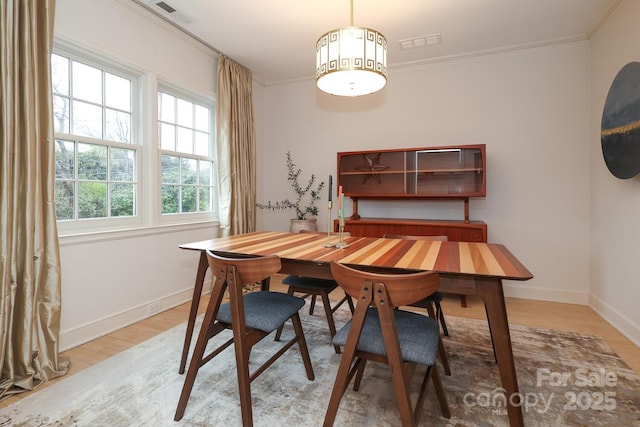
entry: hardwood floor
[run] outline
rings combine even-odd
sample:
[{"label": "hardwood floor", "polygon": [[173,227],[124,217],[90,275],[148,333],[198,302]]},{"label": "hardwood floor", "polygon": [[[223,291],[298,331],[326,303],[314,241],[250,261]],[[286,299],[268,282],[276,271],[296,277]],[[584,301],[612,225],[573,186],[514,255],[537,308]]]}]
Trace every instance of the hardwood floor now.
[{"label": "hardwood floor", "polygon": [[[640,348],[630,341],[603,319],[589,307],[578,305],[507,298],[507,309],[510,323],[534,327],[570,331],[601,336],[618,355],[636,372],[640,373]],[[112,356],[186,321],[189,313],[189,304],[184,304],[85,344],[64,352],[60,355],[71,360],[71,368],[66,376],[46,383],[43,387],[51,385],[90,366],[98,363]],[[461,307],[458,296],[446,296],[442,303],[443,310],[446,315],[479,319],[486,319],[484,307],[480,299],[468,296],[466,308]],[[28,392],[0,401],[0,409],[28,395]],[[284,286],[277,280],[271,280],[273,290],[285,290]],[[209,299],[204,297],[198,311],[203,312]],[[281,279],[285,276],[278,276],[273,279]],[[335,290],[342,296],[342,290]],[[179,361],[175,363],[177,369]]]}]

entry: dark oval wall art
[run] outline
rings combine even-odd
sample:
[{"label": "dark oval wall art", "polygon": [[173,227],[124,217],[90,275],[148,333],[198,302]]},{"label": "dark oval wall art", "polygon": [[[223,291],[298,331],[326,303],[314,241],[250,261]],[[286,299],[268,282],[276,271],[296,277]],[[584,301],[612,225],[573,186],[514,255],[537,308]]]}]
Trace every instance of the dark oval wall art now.
[{"label": "dark oval wall art", "polygon": [[640,62],[631,62],[623,67],[618,73],[611,86],[604,105],[601,127],[601,142],[604,160],[610,172],[616,177],[622,179],[630,179],[640,172]]}]

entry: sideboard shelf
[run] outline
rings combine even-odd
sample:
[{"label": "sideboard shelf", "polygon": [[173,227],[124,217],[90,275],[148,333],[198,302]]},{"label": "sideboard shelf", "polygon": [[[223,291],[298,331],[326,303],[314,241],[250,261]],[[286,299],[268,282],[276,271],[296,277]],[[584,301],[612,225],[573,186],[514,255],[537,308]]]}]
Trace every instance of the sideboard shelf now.
[{"label": "sideboard shelf", "polygon": [[338,185],[342,187],[343,195],[352,199],[353,207],[352,219],[359,219],[358,199],[402,199],[406,200],[417,199],[458,199],[464,201],[464,222],[469,224],[469,197],[484,197],[486,193],[486,148],[484,144],[471,145],[445,146],[402,149],[375,150],[338,153]]}]

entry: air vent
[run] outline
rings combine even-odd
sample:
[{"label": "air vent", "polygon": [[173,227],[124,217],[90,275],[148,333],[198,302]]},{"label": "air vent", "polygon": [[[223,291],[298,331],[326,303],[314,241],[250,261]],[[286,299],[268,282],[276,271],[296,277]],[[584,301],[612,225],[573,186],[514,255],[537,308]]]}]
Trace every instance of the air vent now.
[{"label": "air vent", "polygon": [[404,50],[422,47],[441,43],[441,33],[436,33],[434,34],[428,35],[406,39],[398,41],[399,46]]},{"label": "air vent", "polygon": [[166,3],[164,2],[160,2],[155,4],[162,9],[171,14],[171,13],[176,12],[176,9],[175,9]]},{"label": "air vent", "polygon": [[180,12],[165,1],[151,0],[146,0],[146,3],[152,6],[156,13],[163,16],[168,18],[180,24],[188,24],[194,22],[194,20]]}]

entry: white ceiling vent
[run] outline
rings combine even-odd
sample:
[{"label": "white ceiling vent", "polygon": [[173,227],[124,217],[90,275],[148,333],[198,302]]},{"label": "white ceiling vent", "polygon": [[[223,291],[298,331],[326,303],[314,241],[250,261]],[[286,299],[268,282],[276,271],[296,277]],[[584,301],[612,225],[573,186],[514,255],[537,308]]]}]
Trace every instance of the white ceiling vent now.
[{"label": "white ceiling vent", "polygon": [[401,40],[397,41],[402,50],[417,48],[441,43],[441,33],[436,33],[434,34],[428,35]]}]

